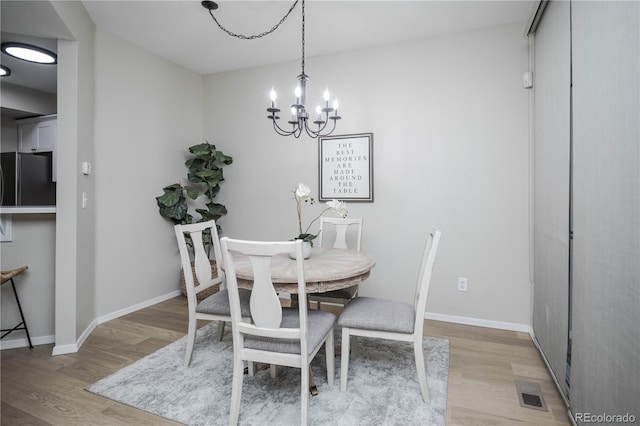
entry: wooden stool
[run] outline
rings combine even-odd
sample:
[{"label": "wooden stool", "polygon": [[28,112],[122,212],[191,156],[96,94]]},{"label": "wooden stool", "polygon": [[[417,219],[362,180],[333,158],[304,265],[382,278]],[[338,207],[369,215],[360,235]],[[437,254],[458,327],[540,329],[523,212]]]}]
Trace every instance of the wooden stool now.
[{"label": "wooden stool", "polygon": [[25,330],[29,345],[30,349],[34,348],[33,347],[27,327],[27,325],[23,313],[13,278],[18,275],[27,270],[29,266],[23,266],[12,270],[0,272],[0,276],[1,280],[0,285],[10,281],[12,286],[13,291],[17,304],[22,321],[11,329],[4,329],[0,330],[2,332],[4,332],[0,338],[1,339],[14,331],[21,330]]}]

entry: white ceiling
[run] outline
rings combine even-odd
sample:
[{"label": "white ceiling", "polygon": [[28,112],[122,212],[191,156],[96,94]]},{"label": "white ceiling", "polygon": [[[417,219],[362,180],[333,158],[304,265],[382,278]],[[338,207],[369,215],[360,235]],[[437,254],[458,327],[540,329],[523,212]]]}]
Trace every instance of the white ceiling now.
[{"label": "white ceiling", "polygon": [[[98,28],[201,74],[206,74],[301,59],[301,0],[286,22],[272,34],[256,40],[240,40],[223,33],[215,24],[199,0],[147,0],[125,1],[83,0],[83,4]],[[416,0],[412,1],[366,1],[306,0],[306,57],[311,57],[422,38],[436,37],[448,34],[514,23],[524,26],[530,16],[536,0],[468,1],[449,0],[445,1]],[[233,32],[249,35],[266,31],[278,22],[295,1],[258,1],[218,0],[219,9],[213,13],[221,24]],[[2,8],[2,39],[7,40],[7,32],[29,36],[58,38],[65,35],[59,19],[48,2],[16,1],[3,0],[0,4]],[[2,80],[55,93],[55,78],[29,73],[32,82],[18,77],[19,69],[12,68],[13,75]],[[7,56],[2,53],[2,63],[7,62]]]},{"label": "white ceiling", "polygon": [[[255,40],[241,40],[231,37],[220,30],[198,0],[170,1],[91,1],[82,1],[89,14],[98,27],[196,72],[202,74],[245,68],[299,59],[301,54],[301,0],[284,24],[271,35]],[[530,14],[535,1],[348,1],[307,0],[305,5],[306,25],[306,57],[352,50],[402,41],[513,23],[522,23],[523,28]],[[214,13],[219,22],[232,32],[248,35],[260,33],[273,27],[286,13],[294,1],[226,1],[217,1],[219,7]]]}]

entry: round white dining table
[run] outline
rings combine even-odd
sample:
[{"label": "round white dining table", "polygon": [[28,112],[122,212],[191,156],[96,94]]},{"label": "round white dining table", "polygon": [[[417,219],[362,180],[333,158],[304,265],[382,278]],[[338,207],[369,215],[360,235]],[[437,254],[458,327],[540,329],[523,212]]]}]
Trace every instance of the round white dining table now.
[{"label": "round white dining table", "polygon": [[[375,259],[368,254],[358,251],[346,249],[322,248],[313,248],[310,257],[304,260],[304,275],[307,293],[321,293],[351,287],[358,284],[369,277],[371,269],[375,266]],[[271,266],[272,281],[276,290],[280,292],[297,293],[297,278],[296,261],[285,254],[273,256]],[[234,252],[234,263],[239,287],[251,289],[253,282],[253,272],[249,259],[243,255]]]}]

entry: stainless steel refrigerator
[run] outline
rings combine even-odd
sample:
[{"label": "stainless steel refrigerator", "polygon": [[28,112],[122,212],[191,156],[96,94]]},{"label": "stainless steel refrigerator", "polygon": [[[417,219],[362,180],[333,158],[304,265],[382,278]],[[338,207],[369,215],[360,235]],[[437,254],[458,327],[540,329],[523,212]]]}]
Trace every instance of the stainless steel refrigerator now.
[{"label": "stainless steel refrigerator", "polygon": [[56,184],[53,180],[53,166],[51,153],[40,153],[36,154],[28,153],[9,152],[0,154],[0,176],[1,180],[0,197],[2,206],[51,206],[56,204]]}]

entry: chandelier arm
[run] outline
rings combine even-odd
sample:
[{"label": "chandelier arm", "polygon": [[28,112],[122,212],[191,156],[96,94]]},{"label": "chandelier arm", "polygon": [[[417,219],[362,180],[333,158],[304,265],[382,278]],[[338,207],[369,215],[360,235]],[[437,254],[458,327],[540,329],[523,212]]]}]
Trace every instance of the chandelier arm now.
[{"label": "chandelier arm", "polygon": [[274,129],[276,132],[278,134],[282,136],[289,136],[293,134],[294,134],[295,129],[294,131],[287,131],[283,129],[277,124],[276,120],[272,120],[273,122]]},{"label": "chandelier arm", "polygon": [[327,121],[320,132],[318,132],[318,137],[323,136],[328,136],[332,134],[336,127],[336,120],[331,120],[333,121],[333,125],[330,131],[329,131],[325,133],[321,134],[325,129],[328,123]]},{"label": "chandelier arm", "polygon": [[329,135],[333,133],[333,132],[336,128],[336,126],[337,120],[331,120],[333,121],[333,125],[331,131],[330,131],[324,135]]},{"label": "chandelier arm", "polygon": [[325,128],[327,123],[325,122],[322,126],[318,126],[318,130],[309,129],[309,128],[305,126],[306,128],[307,133],[310,137],[315,138],[322,136],[322,132]]},{"label": "chandelier arm", "polygon": [[314,139],[320,137],[320,132],[316,133],[316,132],[310,129],[306,126],[305,125],[305,130],[308,136]]},{"label": "chandelier arm", "polygon": [[284,129],[279,126],[275,120],[273,120],[274,129],[276,133],[282,136],[292,136],[292,134],[295,138],[299,138],[302,133],[302,126],[298,123],[297,123],[293,125],[293,129],[290,131]]},{"label": "chandelier arm", "polygon": [[[246,36],[246,35],[233,33],[222,25],[216,18],[213,13],[213,9],[208,7],[203,4],[206,2],[202,2],[203,7],[208,9],[210,15],[219,28],[230,36],[245,40],[251,40],[261,38],[270,34],[274,32],[289,16],[295,8],[300,0],[295,0],[288,11],[281,19],[278,23],[273,26],[270,30],[258,34]],[[304,6],[304,0],[303,3]]]}]

